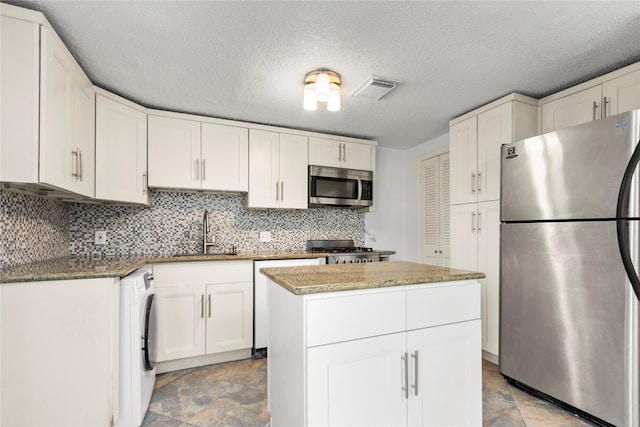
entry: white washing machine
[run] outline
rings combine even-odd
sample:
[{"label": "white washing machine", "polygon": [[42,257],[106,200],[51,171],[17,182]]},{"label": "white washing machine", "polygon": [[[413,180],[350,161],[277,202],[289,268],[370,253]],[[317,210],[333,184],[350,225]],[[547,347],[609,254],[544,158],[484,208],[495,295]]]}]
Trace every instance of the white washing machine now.
[{"label": "white washing machine", "polygon": [[120,338],[119,415],[116,426],[129,427],[136,427],[141,425],[149,404],[155,383],[156,375],[155,367],[157,351],[157,300],[153,283],[152,271],[150,267],[144,267],[137,270],[120,281]]}]

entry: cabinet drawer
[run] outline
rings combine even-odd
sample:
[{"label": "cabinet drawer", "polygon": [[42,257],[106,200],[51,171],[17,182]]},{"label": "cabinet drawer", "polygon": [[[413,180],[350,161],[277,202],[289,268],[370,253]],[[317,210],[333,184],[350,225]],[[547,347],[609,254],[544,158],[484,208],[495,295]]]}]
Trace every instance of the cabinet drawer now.
[{"label": "cabinet drawer", "polygon": [[480,318],[481,309],[480,284],[476,282],[461,284],[449,284],[445,286],[439,286],[435,285],[432,287],[407,291],[407,329],[410,330],[458,322]]},{"label": "cabinet drawer", "polygon": [[325,298],[306,301],[307,333],[307,347],[308,347],[392,333],[406,330],[405,315],[406,311],[404,290],[396,292],[385,292],[363,295]]},{"label": "cabinet drawer", "polygon": [[249,260],[243,261],[222,261],[200,262],[184,262],[164,264],[157,264],[153,266],[154,278],[155,287],[195,284],[206,284],[248,282],[253,282],[253,261]]}]

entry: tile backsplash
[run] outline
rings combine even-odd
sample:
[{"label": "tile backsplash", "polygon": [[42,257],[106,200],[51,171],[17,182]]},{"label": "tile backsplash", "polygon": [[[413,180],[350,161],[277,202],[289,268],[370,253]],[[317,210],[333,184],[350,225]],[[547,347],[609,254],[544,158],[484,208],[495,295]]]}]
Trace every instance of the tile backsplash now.
[{"label": "tile backsplash", "polygon": [[59,201],[0,189],[0,269],[7,266],[70,255],[69,232],[69,212],[68,205]]},{"label": "tile backsplash", "polygon": [[[316,208],[305,210],[257,210],[245,208],[243,195],[234,194],[184,193],[174,192],[154,192],[151,207],[81,204],[69,204],[69,248],[71,255],[88,256],[101,256],[105,255],[197,253],[202,251],[202,229],[204,209],[209,211],[210,237],[214,236],[216,245],[210,251],[229,250],[233,244],[241,252],[256,251],[280,251],[305,250],[306,239],[353,239],[357,245],[364,245],[365,214],[351,209],[325,208]],[[103,245],[94,245],[94,235],[97,230],[107,230],[107,243]],[[271,242],[259,242],[260,231],[271,231]]]}]

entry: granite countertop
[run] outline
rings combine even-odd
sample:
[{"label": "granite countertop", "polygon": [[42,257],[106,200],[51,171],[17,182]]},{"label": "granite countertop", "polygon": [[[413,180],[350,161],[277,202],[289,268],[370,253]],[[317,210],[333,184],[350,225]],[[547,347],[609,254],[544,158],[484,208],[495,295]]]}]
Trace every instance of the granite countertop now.
[{"label": "granite countertop", "polygon": [[7,267],[0,271],[0,283],[28,282],[39,281],[118,277],[124,277],[146,264],[153,264],[179,262],[240,260],[260,260],[327,257],[327,253],[309,253],[302,251],[282,252],[269,251],[265,252],[251,252],[239,253],[237,255],[201,254],[155,255],[137,255],[113,257],[65,257]]},{"label": "granite countertop", "polygon": [[468,271],[402,261],[353,264],[329,264],[325,265],[278,268],[264,268],[259,271],[294,294],[301,295],[329,292],[389,287],[425,283],[478,279],[486,277],[484,273]]}]

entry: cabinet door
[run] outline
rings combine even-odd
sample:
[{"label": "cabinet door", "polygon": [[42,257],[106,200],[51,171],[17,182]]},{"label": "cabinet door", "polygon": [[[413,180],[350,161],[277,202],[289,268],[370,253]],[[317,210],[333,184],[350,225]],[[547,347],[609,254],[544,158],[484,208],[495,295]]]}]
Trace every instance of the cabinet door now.
[{"label": "cabinet door", "polygon": [[500,269],[500,201],[478,203],[478,261],[477,270],[486,273],[486,278],[480,280],[482,291],[481,295],[482,327],[482,349],[497,356],[499,352],[499,315]]},{"label": "cabinet door", "polygon": [[279,174],[281,183],[280,192],[280,201],[279,205],[281,208],[300,209],[307,209],[308,205],[308,138],[304,136],[287,134],[280,134],[280,143]]},{"label": "cabinet door", "polygon": [[307,350],[308,381],[307,390],[307,418],[309,426],[400,426],[407,424],[407,400],[405,396],[405,364],[402,359],[406,350],[406,333],[399,333],[311,348]]},{"label": "cabinet door", "polygon": [[602,85],[603,107],[603,116],[606,117],[620,113],[636,109],[640,109],[640,70],[625,75],[605,83]]},{"label": "cabinet door", "polygon": [[478,199],[476,194],[477,176],[477,117],[474,116],[464,121],[451,126],[450,131],[450,174],[451,196],[451,204],[457,204],[474,202]]},{"label": "cabinet door", "polygon": [[313,165],[337,167],[341,167],[342,153],[342,143],[336,140],[323,138],[311,137],[309,139],[309,156],[308,160],[309,164]]},{"label": "cabinet door", "polygon": [[249,176],[249,189],[247,197],[247,205],[251,208],[275,208],[279,206],[280,191],[279,168],[280,155],[279,152],[279,133],[251,129],[249,133],[249,163],[250,167]]},{"label": "cabinet door", "polygon": [[366,170],[372,170],[371,159],[371,151],[372,147],[370,145],[346,142],[343,142],[343,148],[342,167],[351,169]]},{"label": "cabinet door", "polygon": [[418,176],[418,181],[420,198],[419,215],[420,226],[419,235],[421,239],[419,251],[421,255],[421,263],[432,265],[449,266],[450,260],[450,240],[449,171],[449,153],[428,158],[420,161]]},{"label": "cabinet door", "polygon": [[147,148],[147,114],[124,104],[97,94],[96,99],[96,198],[107,200],[136,203],[148,203],[146,160]]},{"label": "cabinet door", "polygon": [[599,85],[542,105],[542,133],[545,133],[591,121],[601,117],[600,106],[602,91],[602,87]]},{"label": "cabinet door", "polygon": [[451,267],[467,270],[478,271],[478,261],[477,229],[478,223],[477,204],[454,205],[451,206]]},{"label": "cabinet door", "polygon": [[248,188],[248,129],[237,127],[202,123],[202,189],[246,192]]},{"label": "cabinet door", "polygon": [[475,320],[407,332],[407,346],[410,362],[410,393],[408,409],[408,426],[482,426],[482,358],[480,350],[480,320]]},{"label": "cabinet door", "polygon": [[79,173],[78,153],[73,140],[74,88],[74,70],[76,64],[73,58],[56,34],[46,28],[41,27],[41,93],[40,116],[39,181],[64,189],[71,189]]},{"label": "cabinet door", "polygon": [[39,110],[40,106],[39,97],[40,37],[38,24],[0,15],[0,85],[1,89],[0,104],[0,172],[0,181],[11,182],[37,182],[38,178]]},{"label": "cabinet door", "polygon": [[179,285],[181,286],[160,287],[156,288],[156,294],[158,298],[158,362],[205,354],[205,330],[206,326],[205,311],[206,306],[205,297],[206,287],[202,285]]},{"label": "cabinet door", "polygon": [[247,282],[243,283],[219,284],[207,285],[207,300],[206,315],[207,319],[206,334],[206,354],[250,348],[253,344],[253,282]]},{"label": "cabinet door", "polygon": [[477,120],[477,172],[476,189],[478,201],[497,200],[500,198],[500,174],[501,162],[500,155],[502,143],[504,144],[512,142],[512,122],[513,124],[512,101],[485,112],[478,115]]},{"label": "cabinet door", "polygon": [[201,189],[201,145],[200,122],[180,119],[148,115],[148,157],[149,187],[196,189]]},{"label": "cabinet door", "polygon": [[94,183],[95,175],[95,92],[91,83],[79,66],[76,67],[74,90],[74,145],[78,151],[78,161],[79,167],[78,176],[74,183],[74,187],[73,191],[88,197],[95,197],[95,187]]}]

